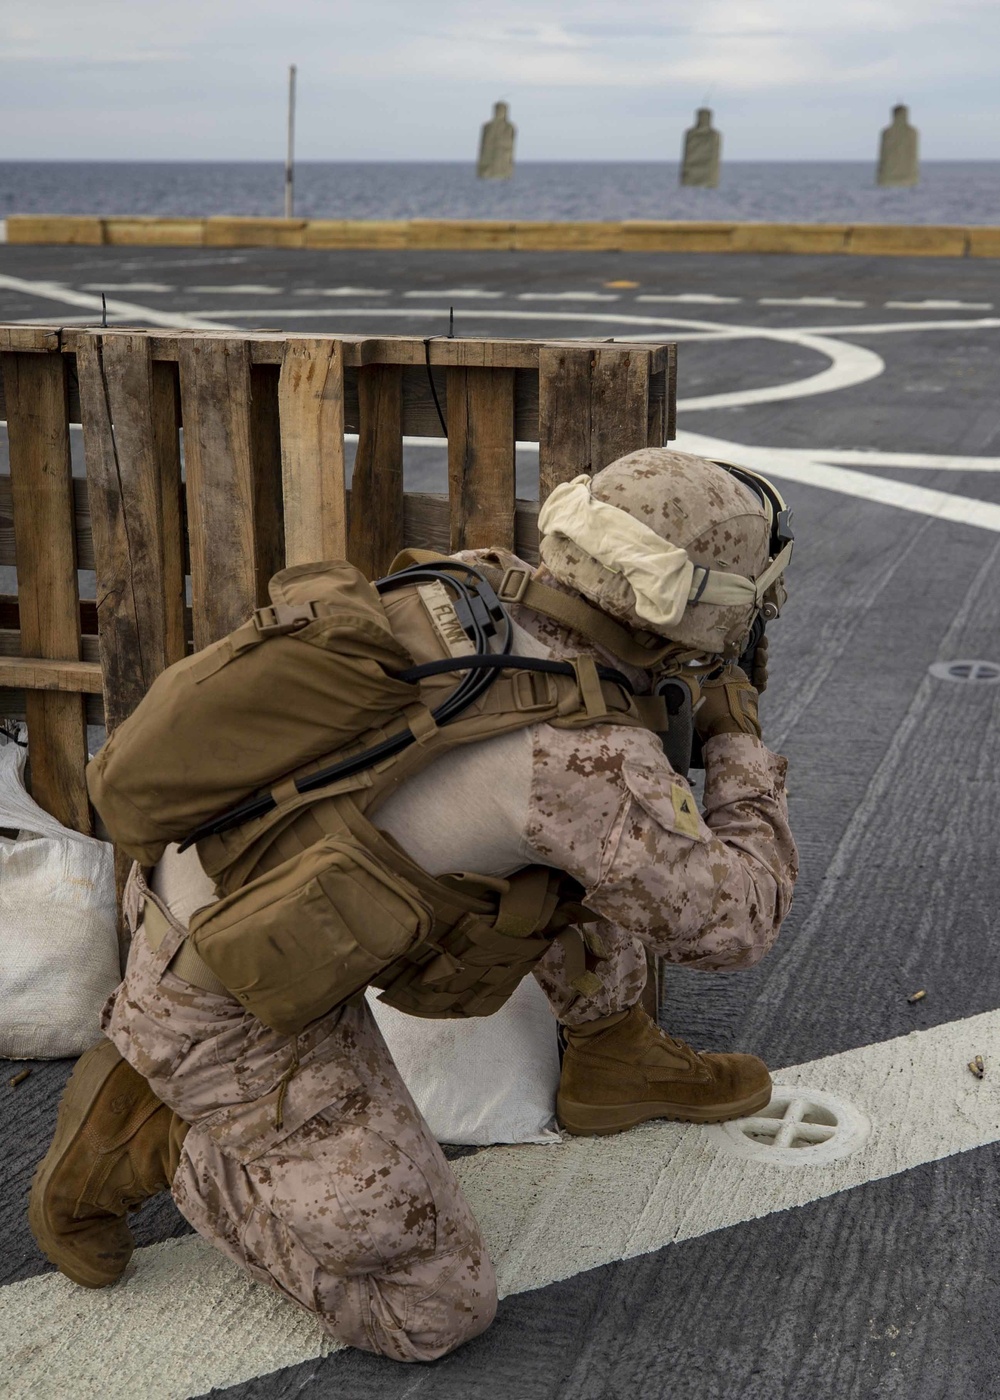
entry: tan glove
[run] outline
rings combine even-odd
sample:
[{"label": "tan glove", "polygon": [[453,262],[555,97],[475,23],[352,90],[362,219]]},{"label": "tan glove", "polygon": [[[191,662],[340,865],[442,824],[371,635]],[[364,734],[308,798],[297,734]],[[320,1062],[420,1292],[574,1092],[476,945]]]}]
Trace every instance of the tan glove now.
[{"label": "tan glove", "polygon": [[703,741],[721,734],[746,733],[761,739],[761,730],[758,715],[758,693],[740,668],[732,664],[725,666],[715,677],[701,681],[701,698],[694,710],[694,727]]}]

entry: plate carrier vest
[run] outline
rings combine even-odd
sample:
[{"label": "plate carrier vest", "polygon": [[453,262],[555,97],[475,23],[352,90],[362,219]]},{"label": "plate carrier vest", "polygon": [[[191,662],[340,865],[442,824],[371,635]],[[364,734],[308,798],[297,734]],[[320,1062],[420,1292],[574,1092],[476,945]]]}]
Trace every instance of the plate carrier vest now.
[{"label": "plate carrier vest", "polygon": [[426,551],[406,551],[395,560],[389,577],[372,584],[343,560],[285,569],[269,582],[271,602],[235,632],[165,670],[87,768],[90,796],[116,842],[142,866],[156,863],[171,840],[194,845],[220,899],[196,912],[190,924],[184,975],[195,982],[197,960],[267,1026],[290,1036],[374,983],[389,1006],[426,1018],[492,1015],[558,938],[564,945],[571,984],[583,993],[596,990],[595,961],[605,954],[578,884],[556,869],[531,865],[504,879],[468,873],[432,877],[371,821],[378,807],[407,779],[448,750],[543,722],[565,729],[618,723],[666,731],[668,724],[663,698],[634,695],[626,677],[584,654],[567,661],[512,656],[508,603],[543,612],[629,663],[651,668],[667,648],[659,638],[646,643],[585,602],[534,580],[528,567],[505,568],[496,554],[473,566]]}]

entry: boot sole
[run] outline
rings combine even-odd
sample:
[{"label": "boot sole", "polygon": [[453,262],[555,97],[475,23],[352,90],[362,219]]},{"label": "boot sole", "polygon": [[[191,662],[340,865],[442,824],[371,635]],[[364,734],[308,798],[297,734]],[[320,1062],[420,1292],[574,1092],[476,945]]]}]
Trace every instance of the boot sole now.
[{"label": "boot sole", "polygon": [[579,1136],[594,1136],[615,1134],[649,1121],[662,1120],[707,1124],[750,1116],[766,1107],[770,1101],[772,1090],[769,1086],[739,1101],[702,1107],[693,1107],[667,1102],[650,1102],[614,1105],[594,1105],[574,1102],[560,1096],[557,1101],[557,1119],[561,1128],[569,1134]]},{"label": "boot sole", "polygon": [[[56,1129],[49,1149],[37,1168],[32,1182],[28,1210],[29,1226],[36,1242],[43,1253],[62,1273],[80,1286],[91,1288],[105,1287],[116,1281],[127,1264],[127,1259],[115,1278],[87,1270],[85,1262],[73,1256],[67,1257],[59,1236],[47,1225],[46,1196],[52,1179],[76,1141],[86,1116],[111,1071],[121,1058],[111,1041],[103,1041],[82,1056],[67,1081],[58,1109]],[[71,1090],[74,1109],[70,1108]]]}]

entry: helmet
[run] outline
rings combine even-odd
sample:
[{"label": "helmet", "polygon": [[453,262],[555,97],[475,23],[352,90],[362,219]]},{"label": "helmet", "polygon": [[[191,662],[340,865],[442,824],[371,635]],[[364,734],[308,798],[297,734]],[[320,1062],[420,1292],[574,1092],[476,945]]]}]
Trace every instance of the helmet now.
[{"label": "helmet", "polygon": [[790,513],[772,484],[749,470],[666,448],[643,448],[617,460],[592,477],[584,475],[555,488],[539,511],[540,557],[549,572],[635,632],[656,634],[692,651],[729,656],[738,655],[759,612],[776,617],[785,598],[781,575],[791,556]]}]

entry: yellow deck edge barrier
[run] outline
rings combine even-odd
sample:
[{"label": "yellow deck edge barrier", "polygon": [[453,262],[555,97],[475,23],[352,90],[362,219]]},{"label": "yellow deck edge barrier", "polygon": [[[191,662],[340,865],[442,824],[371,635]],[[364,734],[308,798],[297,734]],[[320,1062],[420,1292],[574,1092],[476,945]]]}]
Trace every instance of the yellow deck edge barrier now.
[{"label": "yellow deck edge barrier", "polygon": [[146,246],[273,247],[321,249],[508,250],[687,252],[731,252],[950,257],[1000,257],[1000,227],[976,226],[701,222],[639,220],[558,222],[418,219],[397,221],[241,217],[165,218],[150,216],[116,216],[12,215],[7,218],[8,244]]}]

